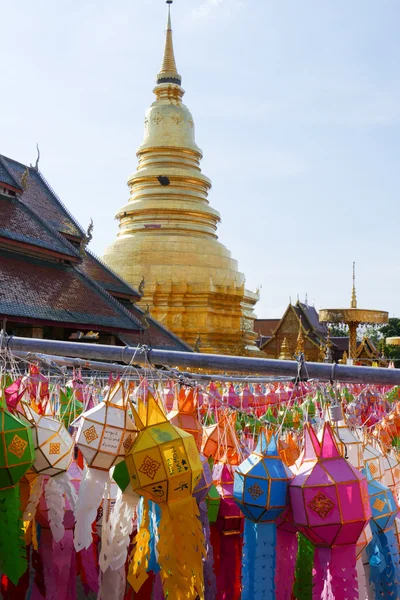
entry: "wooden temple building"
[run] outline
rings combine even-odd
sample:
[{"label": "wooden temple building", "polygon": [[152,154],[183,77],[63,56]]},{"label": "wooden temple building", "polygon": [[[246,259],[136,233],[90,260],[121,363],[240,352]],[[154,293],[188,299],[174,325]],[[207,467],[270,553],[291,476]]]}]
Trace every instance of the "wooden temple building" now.
[{"label": "wooden temple building", "polygon": [[[331,337],[327,326],[319,321],[318,313],[314,307],[298,300],[295,305],[289,304],[281,319],[260,319],[255,321],[255,330],[258,335],[259,347],[267,358],[291,360],[296,353],[303,352],[306,360],[312,362],[322,362],[328,360],[339,362],[346,361],[349,350],[349,337]],[[375,363],[380,366],[387,366],[387,361],[381,357],[379,351],[375,346],[371,339],[365,336],[357,345],[355,364],[370,366]]]},{"label": "wooden temple building", "polygon": [[38,169],[38,165],[29,167],[0,154],[0,325],[10,335],[60,340],[91,341],[105,344],[128,345],[144,344],[175,350],[192,350],[189,346],[152,318],[135,304],[142,296],[87,249],[87,245],[91,238],[68,211]]}]

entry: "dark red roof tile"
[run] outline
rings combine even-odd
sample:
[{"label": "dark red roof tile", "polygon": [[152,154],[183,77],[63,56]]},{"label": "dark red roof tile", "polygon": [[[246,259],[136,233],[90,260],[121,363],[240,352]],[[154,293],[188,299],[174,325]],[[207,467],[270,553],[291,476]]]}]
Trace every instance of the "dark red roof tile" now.
[{"label": "dark red roof tile", "polygon": [[[27,179],[26,188],[21,196],[21,200],[39,216],[45,215],[48,224],[59,232],[80,238],[84,238],[84,232],[77,222],[68,211],[44,178],[40,173],[33,168],[28,168],[29,175]],[[3,164],[5,164],[8,170],[20,187],[22,177],[27,168],[26,166],[7,157],[1,156]]]},{"label": "dark red roof tile", "polygon": [[92,328],[99,326],[118,331],[139,329],[134,317],[130,317],[128,312],[105,292],[101,292],[97,286],[93,284],[73,267],[32,258],[5,251],[0,251],[0,273],[1,277],[0,296],[0,315],[5,316],[23,317],[36,320],[72,323],[82,326],[86,325]]},{"label": "dark red roof tile", "polygon": [[76,259],[79,255],[72,246],[59,234],[48,228],[35,214],[16,198],[0,194],[0,237],[8,238],[12,240],[39,247],[48,249],[63,255],[67,258],[72,258]]}]

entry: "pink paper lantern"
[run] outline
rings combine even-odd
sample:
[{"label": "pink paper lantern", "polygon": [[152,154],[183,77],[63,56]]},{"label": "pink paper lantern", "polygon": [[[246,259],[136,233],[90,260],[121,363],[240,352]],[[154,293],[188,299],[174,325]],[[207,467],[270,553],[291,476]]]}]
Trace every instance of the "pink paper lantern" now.
[{"label": "pink paper lantern", "polygon": [[248,408],[252,409],[254,405],[254,395],[249,388],[248,384],[246,383],[242,391],[241,397],[241,401],[243,409],[247,410]]},{"label": "pink paper lantern", "polygon": [[240,407],[240,398],[238,394],[237,394],[233,385],[234,384],[230,384],[228,391],[223,394],[223,401],[224,403],[234,407]]},{"label": "pink paper lantern", "polygon": [[[335,599],[340,600],[346,597],[350,600],[358,598],[356,570],[356,545],[371,516],[366,477],[342,457],[336,445],[330,423],[325,423],[323,433],[321,447],[313,428],[307,423],[304,428],[305,447],[299,470],[290,485],[290,496],[294,522],[299,531],[305,535],[317,548],[315,566],[317,573],[316,579],[317,593],[321,585],[321,594],[324,584],[335,587]],[[345,596],[344,587],[346,578],[348,582]],[[328,564],[330,573],[328,578]]]}]

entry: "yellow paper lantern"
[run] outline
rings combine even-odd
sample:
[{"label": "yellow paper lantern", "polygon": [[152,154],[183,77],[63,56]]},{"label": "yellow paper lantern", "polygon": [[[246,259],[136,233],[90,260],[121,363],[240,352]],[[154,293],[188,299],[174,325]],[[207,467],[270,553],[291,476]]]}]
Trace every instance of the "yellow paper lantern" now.
[{"label": "yellow paper lantern", "polygon": [[138,591],[147,577],[146,568],[150,554],[148,527],[149,522],[148,499],[161,506],[161,516],[158,528],[159,541],[157,547],[161,578],[165,596],[169,598],[194,600],[199,597],[204,599],[203,565],[202,561],[205,553],[203,533],[196,501],[192,495],[202,474],[202,463],[193,436],[169,422],[161,405],[149,392],[146,405],[139,399],[137,410],[133,409],[136,426],[140,431],[132,447],[127,453],[125,459],[133,491],[142,495],[145,499],[141,524],[137,536],[137,543],[130,564],[128,579],[134,590]]},{"label": "yellow paper lantern", "polygon": [[160,405],[153,397],[149,396],[148,400],[145,426],[138,413],[135,418],[136,423],[141,430],[132,447],[125,456],[127,466],[133,490],[148,499],[158,503],[180,500],[191,496],[201,476],[202,470],[202,463],[193,436],[169,422]]}]

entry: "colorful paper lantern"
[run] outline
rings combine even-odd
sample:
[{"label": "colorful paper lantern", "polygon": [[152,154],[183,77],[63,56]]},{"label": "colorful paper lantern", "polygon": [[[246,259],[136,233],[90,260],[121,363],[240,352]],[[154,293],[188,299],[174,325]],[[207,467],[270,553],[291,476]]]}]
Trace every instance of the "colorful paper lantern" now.
[{"label": "colorful paper lantern", "polygon": [[90,546],[93,540],[92,533],[92,524],[95,520],[98,508],[101,503],[105,489],[110,480],[110,468],[123,460],[126,452],[133,444],[137,433],[137,429],[128,414],[128,402],[123,381],[119,381],[109,389],[103,402],[82,414],[75,423],[78,427],[76,443],[84,458],[88,467],[80,487],[75,513],[77,524],[75,531],[75,550],[79,551]]},{"label": "colorful paper lantern", "polygon": [[382,478],[384,470],[383,468],[382,453],[380,450],[367,441],[365,441],[363,445],[363,451],[364,467],[368,467],[369,471],[374,480],[380,481]]},{"label": "colorful paper lantern", "polygon": [[383,559],[384,568],[379,570],[371,568],[371,580],[375,586],[376,597],[400,597],[400,578],[399,549],[397,543],[395,531],[395,523],[398,512],[398,508],[392,492],[389,488],[378,481],[374,479],[367,466],[365,470],[368,482],[368,490],[372,514],[371,523],[371,527],[373,534],[373,539],[371,543],[367,548],[367,554],[370,561],[377,548]]},{"label": "colorful paper lantern", "polygon": [[33,409],[27,405],[24,405],[26,415],[33,425],[32,432],[34,443],[36,457],[32,469],[40,475],[55,476],[67,471],[73,458],[74,446],[73,440],[63,423],[59,421],[56,417],[49,415],[40,415]]},{"label": "colorful paper lantern", "polygon": [[209,523],[212,524],[217,521],[220,506],[221,498],[218,492],[217,488],[214,483],[210,487],[210,488],[206,496],[206,502],[207,506]]},{"label": "colorful paper lantern", "polygon": [[212,475],[210,465],[207,459],[202,455],[200,455],[200,459],[202,464],[203,471],[194,491],[193,494],[198,504],[205,500],[208,494],[213,483]]},{"label": "colorful paper lantern", "polygon": [[203,429],[199,421],[197,410],[197,396],[196,391],[192,388],[184,388],[182,387],[179,392],[174,408],[168,415],[168,420],[174,425],[193,435],[198,449],[200,452],[202,441]]},{"label": "colorful paper lantern", "polygon": [[0,558],[1,570],[15,585],[26,570],[27,566],[24,532],[20,512],[19,481],[32,466],[34,459],[34,447],[30,428],[25,426],[17,417],[8,412],[5,408],[1,406],[0,411],[0,500],[1,507],[0,514]]},{"label": "colorful paper lantern", "polygon": [[238,465],[241,461],[241,454],[240,445],[236,433],[236,414],[227,412],[220,411],[217,424],[203,428],[202,453],[208,458],[212,457],[215,462],[225,462],[231,465]]},{"label": "colorful paper lantern", "polygon": [[352,431],[345,420],[342,420],[332,426],[335,438],[341,455],[345,458],[355,467],[360,470],[364,467],[363,446],[362,442],[356,432]]},{"label": "colorful paper lantern", "polygon": [[240,594],[240,578],[242,535],[244,520],[243,515],[236,503],[234,497],[234,476],[235,466],[227,463],[215,463],[213,469],[213,477],[220,499],[220,505],[217,520],[211,528],[214,553],[214,568],[216,575],[218,589],[223,590],[227,598],[238,598]]},{"label": "colorful paper lantern", "polygon": [[[125,459],[130,477],[132,489],[146,499],[151,500],[161,506],[161,516],[159,525],[158,560],[161,570],[164,594],[172,598],[186,597],[194,600],[198,594],[202,596],[204,588],[202,562],[204,551],[204,539],[197,504],[192,495],[201,476],[202,464],[193,436],[169,422],[160,403],[149,394],[146,407],[140,400],[138,404],[138,410],[133,409],[135,420],[139,433],[132,447],[128,452]],[[128,579],[135,591],[139,590],[147,576],[145,572],[145,566],[148,560],[150,548],[148,534],[148,508],[145,502],[141,524],[138,534],[138,544],[131,563]]]},{"label": "colorful paper lantern", "polygon": [[242,463],[236,468],[234,476],[234,498],[245,517],[245,536],[244,549],[245,563],[243,567],[243,581],[242,600],[250,600],[257,598],[272,598],[275,594],[275,586],[274,581],[276,561],[276,520],[286,508],[288,501],[288,484],[292,477],[290,470],[284,464],[278,453],[276,437],[272,436],[268,444],[264,432],[260,432],[256,450]]},{"label": "colorful paper lantern", "polygon": [[282,461],[277,450],[277,440],[273,435],[268,444],[264,432],[260,432],[256,449],[246,460],[236,468],[234,478],[234,498],[246,518],[256,522],[270,522],[274,523],[286,507],[288,498],[288,484],[292,477],[292,473]]},{"label": "colorful paper lantern", "polygon": [[[332,566],[331,570],[332,584],[338,590],[343,590],[344,579],[348,580],[349,598],[357,598],[356,555],[356,544],[371,515],[368,499],[367,480],[357,469],[341,457],[330,425],[327,422],[324,426],[321,448],[312,426],[306,424],[304,428],[305,448],[299,471],[290,484],[290,496],[295,526],[317,547],[316,562],[318,590],[322,589],[327,579],[327,567],[329,560]],[[330,550],[321,551],[322,547]]]},{"label": "colorful paper lantern", "polygon": [[127,400],[125,394],[124,383],[120,381],[110,389],[104,401],[81,415],[75,423],[79,426],[76,438],[76,444],[84,457],[86,462],[89,467],[108,472],[110,468],[123,459],[127,450],[131,447],[137,434],[135,426],[128,414]]},{"label": "colorful paper lantern", "polygon": [[398,459],[393,454],[387,453],[383,453],[382,459],[383,471],[383,475],[381,480],[381,484],[382,483],[391,489],[391,490],[398,505],[399,505],[400,477],[400,463]]}]

